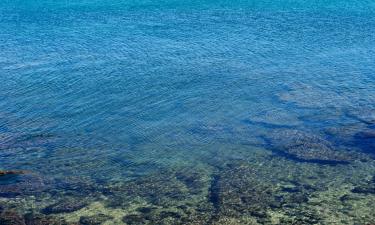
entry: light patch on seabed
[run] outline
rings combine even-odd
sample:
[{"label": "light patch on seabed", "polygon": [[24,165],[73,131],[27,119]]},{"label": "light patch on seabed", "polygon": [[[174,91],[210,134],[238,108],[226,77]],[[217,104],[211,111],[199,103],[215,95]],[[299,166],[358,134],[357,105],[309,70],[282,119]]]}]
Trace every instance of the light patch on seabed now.
[{"label": "light patch on seabed", "polygon": [[[284,208],[268,211],[272,224],[285,224],[285,221],[299,220],[298,214],[303,215],[315,215],[320,219],[320,223],[327,224],[363,224],[372,221],[375,216],[374,206],[375,198],[374,194],[360,194],[351,192],[357,183],[365,181],[368,174],[374,174],[375,170],[374,160],[369,162],[355,162],[352,166],[352,168],[345,166],[338,168],[329,166],[322,169],[322,172],[327,175],[325,178],[320,178],[325,185],[326,190],[322,190],[316,191],[310,195],[308,201],[290,209]],[[300,178],[300,182],[307,184],[312,184],[303,178],[308,175],[307,171],[316,170],[312,167],[308,168],[301,169],[305,175]],[[355,172],[351,180],[347,179],[347,176],[353,172]],[[339,170],[347,171],[347,174],[343,172],[340,176]],[[350,172],[351,169],[355,171]],[[312,185],[316,186],[317,184]]]},{"label": "light patch on seabed", "polygon": [[[375,195],[354,194],[349,191],[354,187],[347,185],[343,185],[345,186],[334,188],[330,188],[326,191],[318,193],[317,196],[310,199],[309,204],[311,208],[315,208],[324,219],[325,222],[329,224],[353,224],[360,223],[359,218],[363,221],[371,221],[375,216],[374,205],[375,199]],[[339,199],[346,195],[352,196],[351,198],[344,203]]]},{"label": "light patch on seabed", "polygon": [[249,216],[248,217],[244,216],[240,218],[238,218],[224,217],[220,219],[215,223],[212,225],[240,225],[238,224],[245,225],[260,225],[256,220],[256,219]]},{"label": "light patch on seabed", "polygon": [[132,210],[130,209],[125,210],[123,209],[112,209],[106,208],[103,202],[98,201],[92,203],[86,207],[83,208],[77,211],[72,213],[64,214],[61,216],[68,222],[75,222],[79,221],[82,216],[94,216],[99,214],[103,214],[112,217],[112,219],[108,220],[103,224],[108,225],[123,224],[122,219],[125,215],[126,215],[131,211],[142,205],[131,205],[133,206]]}]

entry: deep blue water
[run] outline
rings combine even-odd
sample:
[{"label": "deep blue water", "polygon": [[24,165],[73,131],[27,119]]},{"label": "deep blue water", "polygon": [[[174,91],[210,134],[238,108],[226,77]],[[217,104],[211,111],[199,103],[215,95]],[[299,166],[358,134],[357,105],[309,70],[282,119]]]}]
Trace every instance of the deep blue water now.
[{"label": "deep blue water", "polygon": [[[254,155],[264,151],[299,168],[313,166],[319,167],[342,162],[331,155],[307,156],[298,155],[300,150],[284,150],[301,143],[308,149],[323,149],[317,143],[325,143],[334,152],[359,154],[366,159],[348,174],[338,172],[349,170],[343,164],[330,167],[329,181],[339,173],[346,179],[354,179],[352,174],[359,174],[357,180],[374,175],[375,133],[375,1],[322,0],[312,1],[297,0],[261,1],[175,1],[55,0],[1,0],[0,8],[0,170],[26,170],[52,180],[64,177],[87,178],[106,183],[122,182],[184,165],[193,171],[197,168],[219,168],[227,162],[249,160],[262,165]],[[291,131],[299,131],[314,137],[299,136]],[[375,221],[375,216],[366,214],[367,222]]]}]

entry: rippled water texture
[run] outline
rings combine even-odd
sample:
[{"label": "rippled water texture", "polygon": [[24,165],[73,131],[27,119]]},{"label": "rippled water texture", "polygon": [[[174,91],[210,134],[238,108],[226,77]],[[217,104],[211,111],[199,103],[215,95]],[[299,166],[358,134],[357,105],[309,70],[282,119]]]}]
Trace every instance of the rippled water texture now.
[{"label": "rippled water texture", "polygon": [[375,224],[375,1],[318,0],[314,1],[300,0],[181,1],[177,0],[154,1],[150,0],[1,0],[0,8],[0,224],[92,224],[229,224]]}]

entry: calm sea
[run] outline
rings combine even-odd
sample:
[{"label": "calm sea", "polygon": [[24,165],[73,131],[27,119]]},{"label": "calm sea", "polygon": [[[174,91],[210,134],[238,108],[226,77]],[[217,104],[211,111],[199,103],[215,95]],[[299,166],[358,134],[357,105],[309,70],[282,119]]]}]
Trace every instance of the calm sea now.
[{"label": "calm sea", "polygon": [[18,219],[26,221],[63,220],[68,223],[95,224],[365,224],[375,223],[375,2],[370,0],[274,0],[216,0],[138,0],[0,0],[0,170],[17,172],[0,176],[0,224],[10,224]]}]

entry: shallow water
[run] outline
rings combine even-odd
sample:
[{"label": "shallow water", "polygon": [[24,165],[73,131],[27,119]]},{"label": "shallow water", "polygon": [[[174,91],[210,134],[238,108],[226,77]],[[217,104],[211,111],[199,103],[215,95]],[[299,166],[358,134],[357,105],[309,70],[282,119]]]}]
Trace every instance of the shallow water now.
[{"label": "shallow water", "polygon": [[24,170],[24,174],[0,175],[0,223],[8,224],[12,220],[30,224],[47,223],[114,224],[364,224],[375,222],[375,68],[375,4],[371,1],[224,1],[156,1],[16,0],[2,0],[0,7],[0,170]]}]

